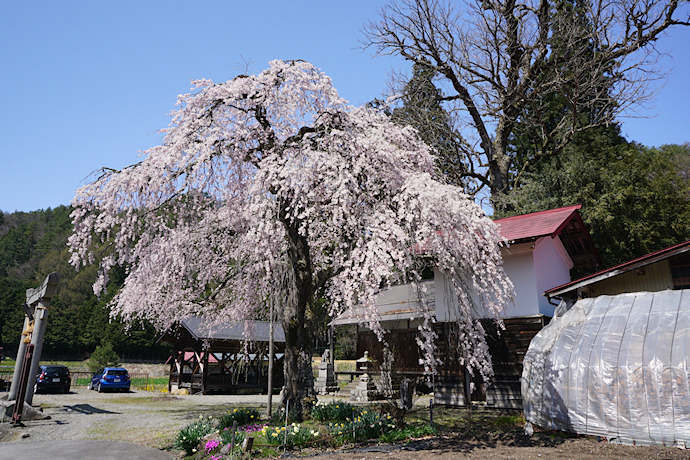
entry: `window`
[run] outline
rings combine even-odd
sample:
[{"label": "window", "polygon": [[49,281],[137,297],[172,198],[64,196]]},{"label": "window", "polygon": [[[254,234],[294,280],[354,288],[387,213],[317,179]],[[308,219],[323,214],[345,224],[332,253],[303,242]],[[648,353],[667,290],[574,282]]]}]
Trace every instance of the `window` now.
[{"label": "window", "polygon": [[684,289],[690,289],[690,253],[684,253],[670,259],[669,263],[670,263],[673,285],[675,290]]}]

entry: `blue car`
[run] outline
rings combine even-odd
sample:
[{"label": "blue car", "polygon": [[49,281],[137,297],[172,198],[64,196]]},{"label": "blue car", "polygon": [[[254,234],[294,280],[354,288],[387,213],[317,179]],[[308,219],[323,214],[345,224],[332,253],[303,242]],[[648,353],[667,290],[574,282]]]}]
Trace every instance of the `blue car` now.
[{"label": "blue car", "polygon": [[88,389],[97,390],[98,392],[102,392],[106,390],[112,390],[129,391],[131,384],[130,376],[128,372],[125,368],[117,367],[105,367],[93,374]]}]

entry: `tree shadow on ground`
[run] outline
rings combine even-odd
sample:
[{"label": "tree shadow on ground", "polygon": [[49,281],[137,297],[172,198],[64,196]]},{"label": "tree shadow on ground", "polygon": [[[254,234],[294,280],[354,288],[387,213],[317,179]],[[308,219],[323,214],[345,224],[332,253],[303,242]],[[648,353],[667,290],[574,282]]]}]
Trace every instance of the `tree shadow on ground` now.
[{"label": "tree shadow on ground", "polygon": [[120,412],[115,412],[102,409],[92,406],[89,404],[78,404],[69,406],[70,405],[63,406],[62,410],[65,412],[69,412],[78,413],[86,415],[97,414],[120,414]]}]

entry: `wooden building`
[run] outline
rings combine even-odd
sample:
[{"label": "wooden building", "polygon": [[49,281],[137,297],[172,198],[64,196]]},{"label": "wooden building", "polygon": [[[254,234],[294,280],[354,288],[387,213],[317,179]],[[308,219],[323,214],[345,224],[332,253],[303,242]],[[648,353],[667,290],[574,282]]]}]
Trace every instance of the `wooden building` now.
[{"label": "wooden building", "polygon": [[666,290],[690,289],[690,240],[682,243],[654,252],[630,261],[558,286],[545,291],[546,298],[559,300],[563,299],[574,300],[605,295],[615,295],[623,293],[642,292],[656,292]]},{"label": "wooden building", "polygon": [[[492,384],[486,387],[476,377],[466,374],[454,352],[458,347],[454,328],[456,308],[443,274],[436,269],[432,279],[424,281],[426,306],[436,319],[437,352],[443,364],[434,377],[434,399],[437,404],[465,405],[471,400],[486,401],[487,405],[502,408],[521,408],[520,378],[522,371],[522,360],[533,336],[550,321],[557,303],[552,303],[542,294],[549,288],[569,282],[571,269],[594,270],[602,264],[591,242],[590,236],[579,214],[580,205],[566,207],[496,220],[502,234],[509,243],[501,249],[506,274],[514,284],[516,296],[512,305],[506,305],[502,315],[506,330],[498,332],[492,321],[482,319],[493,363],[495,375]],[[424,371],[418,363],[419,352],[416,342],[417,327],[421,321],[418,296],[412,285],[400,285],[380,292],[377,298],[382,328],[387,331],[386,339],[396,360],[395,368],[400,375],[419,375]],[[359,326],[357,340],[357,354],[361,357],[366,349],[372,359],[381,362],[384,348],[367,327]],[[363,312],[356,309],[345,313],[334,321],[334,325],[359,323]],[[469,385],[474,379],[476,390],[470,395]]]},{"label": "wooden building", "polygon": [[[252,392],[268,392],[268,352],[270,323],[259,321],[248,322],[245,334],[245,322],[239,322],[220,328],[213,329],[206,326],[200,317],[191,317],[175,324],[164,333],[158,341],[172,344],[172,354],[169,361],[170,365],[169,391],[186,389],[193,394]],[[283,358],[285,342],[284,332],[280,323],[274,323],[274,347],[275,359],[273,367],[273,387],[283,387]]]}]

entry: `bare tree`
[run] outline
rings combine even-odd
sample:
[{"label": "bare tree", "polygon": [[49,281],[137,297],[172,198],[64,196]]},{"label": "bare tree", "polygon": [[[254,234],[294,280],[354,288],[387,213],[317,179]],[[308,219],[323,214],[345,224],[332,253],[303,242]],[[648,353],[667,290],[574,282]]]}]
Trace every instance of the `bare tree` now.
[{"label": "bare tree", "polygon": [[[468,0],[461,11],[448,2],[433,0],[402,0],[382,8],[380,19],[365,26],[363,44],[376,50],[377,54],[398,54],[420,66],[425,66],[442,76],[445,93],[438,100],[448,103],[451,110],[461,115],[458,120],[465,141],[463,155],[474,163],[465,169],[467,178],[488,189],[493,197],[507,193],[510,187],[509,172],[515,166],[509,148],[510,139],[519,123],[530,128],[534,145],[528,162],[559,153],[576,133],[613,122],[623,111],[628,112],[648,101],[653,93],[650,82],[662,75],[653,67],[659,54],[653,44],[669,26],[690,25],[686,0],[587,0],[578,3],[572,0]],[[554,118],[553,97],[558,97],[560,114]]]}]

